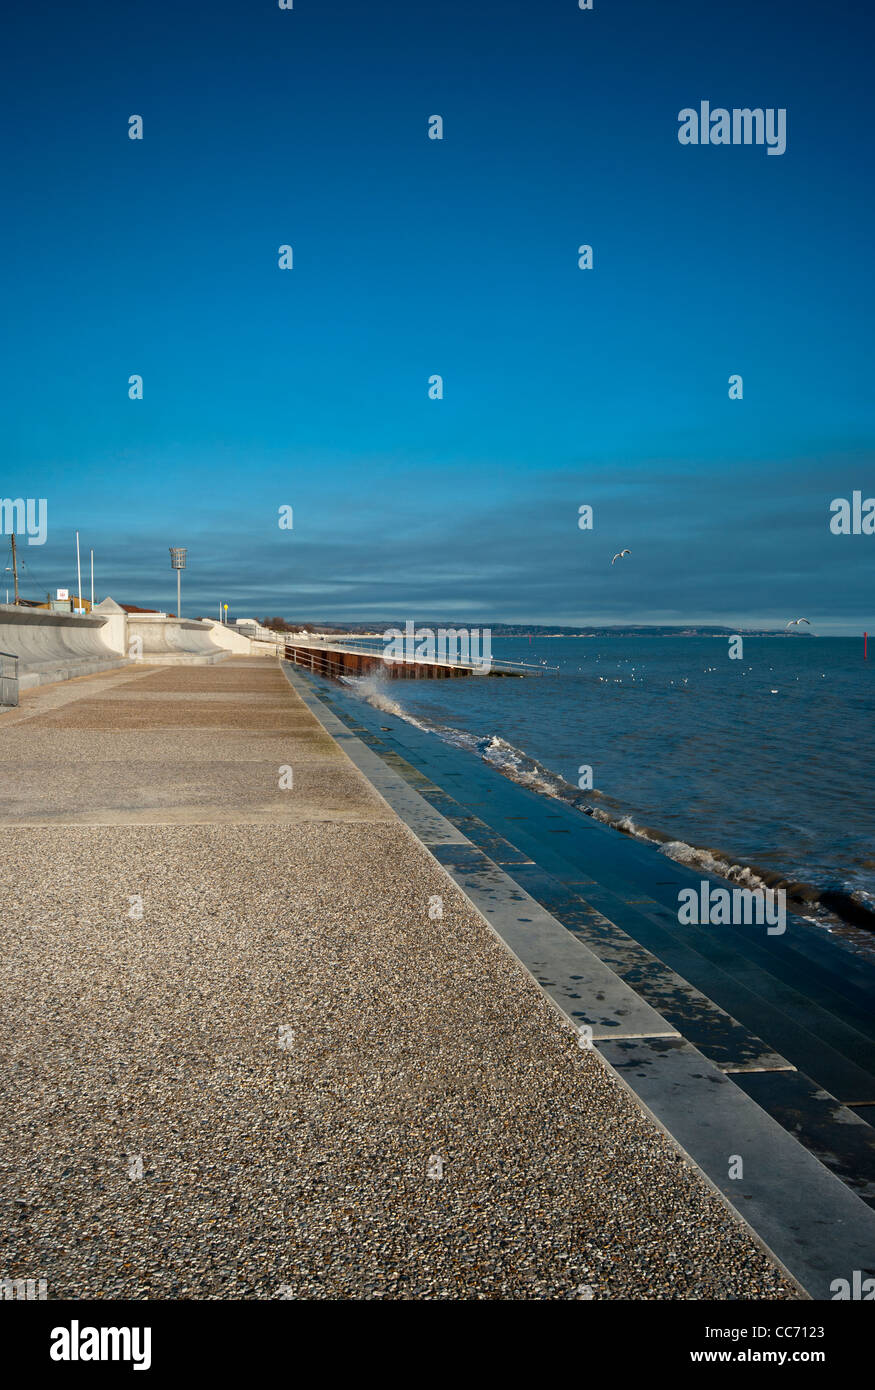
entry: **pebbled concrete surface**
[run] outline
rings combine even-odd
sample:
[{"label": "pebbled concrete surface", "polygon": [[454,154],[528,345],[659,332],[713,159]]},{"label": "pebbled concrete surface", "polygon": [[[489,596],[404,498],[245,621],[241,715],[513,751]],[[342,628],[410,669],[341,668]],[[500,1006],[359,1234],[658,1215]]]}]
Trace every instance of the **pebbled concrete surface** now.
[{"label": "pebbled concrete surface", "polygon": [[[720,1200],[568,1028],[455,887],[318,725],[272,663],[237,658],[219,666],[114,672],[60,702],[52,688],[24,697],[22,710],[0,718],[0,754],[16,800],[3,811],[0,928],[4,966],[0,994],[7,1048],[0,1117],[0,1277],[47,1278],[49,1298],[788,1298],[795,1293]],[[277,789],[280,764],[294,767],[294,789]],[[442,898],[442,919],[428,916],[433,897]]]}]

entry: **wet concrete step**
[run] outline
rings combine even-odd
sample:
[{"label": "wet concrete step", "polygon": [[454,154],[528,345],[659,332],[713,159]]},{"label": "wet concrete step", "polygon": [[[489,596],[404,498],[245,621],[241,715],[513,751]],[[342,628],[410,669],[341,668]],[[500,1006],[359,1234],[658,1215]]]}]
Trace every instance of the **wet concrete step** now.
[{"label": "wet concrete step", "polygon": [[[652,854],[650,870],[672,875],[662,882],[673,892],[673,910],[639,888],[632,899],[627,884],[617,893],[605,887],[600,863],[598,880],[582,872],[580,864],[570,858],[568,844],[558,850],[533,831],[532,821],[512,820],[505,807],[507,794],[527,793],[488,768],[481,769],[504,785],[497,789],[485,822],[448,792],[413,768],[419,791],[446,817],[499,862],[510,865],[536,860],[566,882],[572,880],[588,901],[754,1033],[765,1035],[772,1047],[818,1079],[821,1085],[853,1104],[875,1099],[875,1040],[872,1036],[872,1011],[855,987],[842,993],[834,987],[840,970],[856,962],[832,940],[816,944],[816,961],[786,948],[782,938],[766,938],[767,945],[732,927],[732,940],[717,936],[718,929],[683,927],[677,921],[677,888],[696,880],[685,870],[674,873],[672,862]],[[463,755],[450,748],[437,755],[429,748],[432,764]],[[623,850],[636,851],[642,847],[607,831]],[[806,929],[793,918],[787,930],[801,937]],[[387,752],[412,769],[398,747]],[[820,967],[824,951],[830,960],[829,973]],[[562,819],[561,814],[548,810],[544,819]],[[380,739],[370,735],[376,745],[390,737],[384,730]]]},{"label": "wet concrete step", "polygon": [[[647,894],[632,899],[609,892],[564,856],[528,833],[533,817],[508,814],[497,816],[507,836],[480,817],[494,813],[496,800],[477,803],[478,814],[405,758],[399,747],[388,749],[386,730],[368,734],[368,742],[451,823],[495,860],[571,931],[581,936],[600,958],[720,1069],[734,1076],[785,1074],[798,1076],[795,1107],[776,1101],[772,1089],[762,1088],[763,1106],[846,1181],[852,1180],[869,1201],[874,1134],[865,1106],[858,1114],[846,1109],[827,1085],[862,1102],[873,1095],[873,1076],[853,1059],[872,1045],[839,1017],[816,1014],[816,1024],[837,1039],[844,1052],[831,1047],[823,1035],[799,1027],[797,1018],[789,1018],[706,959],[673,939],[677,916]],[[797,1067],[800,1055],[817,1068],[818,1082],[790,1068],[794,1065],[773,1040],[779,1035],[795,1048]],[[723,1003],[729,999],[770,1038],[768,1044]],[[784,1005],[797,1012],[811,1008],[805,996],[784,995]],[[833,994],[831,1001],[838,1010],[858,1014],[849,1001]],[[707,975],[709,993],[695,987]],[[558,873],[548,874],[543,867],[546,859]],[[726,954],[733,964],[737,953],[730,949]]]},{"label": "wet concrete step", "polygon": [[797,1137],[822,1163],[833,1171],[869,1205],[875,1209],[875,1128],[799,1071],[747,1073],[734,1076],[737,1085],[786,1129]]},{"label": "wet concrete step", "polygon": [[[504,805],[506,795],[521,791],[490,769],[482,769],[502,783],[491,805],[491,825],[412,765],[398,747],[387,748],[388,732],[369,733],[370,744],[394,760],[396,768],[416,782],[419,792],[470,839],[509,871],[538,898],[537,873],[524,865],[537,859],[542,872],[548,866],[561,881],[573,883],[578,893],[690,985],[695,987],[755,1036],[767,1037],[768,1047],[817,1079],[822,1086],[848,1104],[875,1100],[875,1042],[871,1035],[872,1011],[830,987],[836,971],[834,963],[827,979],[806,958],[771,949],[777,938],[768,938],[768,949],[746,934],[727,940],[713,934],[718,929],[681,927],[674,912],[639,888],[638,897],[630,902],[628,887],[617,895],[591,876],[582,877],[580,865],[533,833],[531,821],[511,820]],[[561,919],[564,909],[551,886],[545,902]],[[432,764],[460,754],[450,748],[437,756],[429,749]],[[687,871],[672,875],[670,885],[690,883]],[[672,870],[670,861],[653,856],[659,873]],[[621,841],[621,848],[639,849],[632,841]],[[547,810],[545,818],[555,819],[559,813]]]},{"label": "wet concrete step", "polygon": [[[494,769],[432,735],[393,719],[389,730],[373,730],[356,718],[356,726],[385,750],[406,757],[415,755],[417,772],[429,775],[435,792],[423,792],[438,808],[443,794],[465,808],[490,808],[486,818],[493,830],[510,837],[517,848],[525,849],[518,833],[534,834],[546,853],[551,844],[563,858],[577,866],[580,877],[590,874],[602,887],[628,899],[641,894],[669,909],[676,918],[678,893],[705,878],[717,885],[720,881],[658,854],[656,849],[597,822],[562,802],[550,801],[527,788],[509,781]],[[790,983],[805,981],[806,988],[834,993],[858,1008],[861,1018],[872,1018],[875,1001],[875,970],[821,930],[794,917],[792,937],[768,937],[769,959]],[[733,927],[739,950],[745,940],[754,951],[761,949],[764,927]],[[383,713],[367,710],[384,724],[390,722]],[[542,854],[532,856],[543,862]]]}]

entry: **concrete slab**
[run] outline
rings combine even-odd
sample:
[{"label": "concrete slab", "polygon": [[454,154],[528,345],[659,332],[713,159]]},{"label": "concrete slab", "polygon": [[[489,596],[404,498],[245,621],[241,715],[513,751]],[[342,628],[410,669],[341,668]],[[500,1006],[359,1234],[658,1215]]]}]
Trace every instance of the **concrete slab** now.
[{"label": "concrete slab", "polygon": [[795,1071],[791,1073],[762,1073],[735,1077],[740,1088],[777,1121],[869,1205],[875,1208],[875,1128],[865,1119],[865,1113],[856,1113],[802,1074]]},{"label": "concrete slab", "polygon": [[663,962],[578,895],[536,865],[514,867],[511,875],[576,935],[623,980],[666,1018],[676,1030],[725,1072],[795,1071],[793,1065]]},{"label": "concrete slab", "polygon": [[[168,755],[167,730],[140,728],[125,733],[123,740],[107,739],[104,733],[94,730],[54,728],[45,731],[41,724],[26,723],[4,729],[4,746],[9,767],[25,768],[32,764],[56,760],[67,766],[101,763],[149,763],[166,761]],[[314,730],[308,715],[307,720],[291,721],[289,731],[227,730],[218,735],[215,728],[186,730],[185,757],[187,762],[214,762],[218,757],[227,762],[272,762],[277,765],[306,762],[345,761],[341,748],[321,729]]]},{"label": "concrete slab", "polygon": [[557,1006],[576,1026],[587,1025],[593,1038],[616,1037],[678,1037],[677,1032],[540,905],[508,878],[507,874],[472,845],[433,845],[428,846],[442,867],[477,908],[503,942],[532,975]]},{"label": "concrete slab", "polygon": [[[598,1042],[597,1051],[761,1238],[813,1299],[831,1299],[831,1281],[851,1277],[855,1268],[875,1274],[875,1213],[734,1083],[685,1042],[647,1039]],[[728,1175],[736,1155],[743,1161],[743,1177],[731,1180]]]},{"label": "concrete slab", "polygon": [[58,716],[48,714],[42,721],[44,728],[63,728],[100,729],[110,732],[124,732],[142,727],[183,727],[245,730],[254,723],[257,730],[275,732],[293,729],[299,721],[293,711],[276,706],[261,712],[256,716],[243,704],[227,708],[221,703],[193,699],[182,705],[172,700],[151,703],[147,709],[137,701],[128,702],[111,699],[84,702]]},{"label": "concrete slab", "polygon": [[[153,760],[62,764],[32,762],[17,768],[6,763],[0,825],[20,827],[61,823],[71,825],[177,824],[220,823],[226,824],[287,823],[328,820],[385,822],[393,817],[385,803],[352,768],[334,765],[330,784],[326,785],[325,760],[318,760],[312,747],[305,762],[286,744],[284,765],[292,767],[291,787],[280,789],[280,767],[274,762],[217,760],[188,762],[167,757],[166,740],[163,755]],[[52,785],[52,799],[47,803],[43,788]]]}]

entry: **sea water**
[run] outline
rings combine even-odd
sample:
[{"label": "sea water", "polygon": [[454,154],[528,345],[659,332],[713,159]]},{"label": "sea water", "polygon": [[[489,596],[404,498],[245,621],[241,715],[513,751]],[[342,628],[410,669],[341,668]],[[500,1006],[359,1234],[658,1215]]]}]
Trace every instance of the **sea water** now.
[{"label": "sea water", "polygon": [[533,637],[492,638],[494,658],[559,668],[559,674],[523,679],[472,678],[449,681],[403,681],[372,677],[347,683],[362,699],[423,726],[546,796],[558,796],[632,833],[667,841],[663,853],[722,872],[730,865],[752,865],[820,889],[842,889],[875,908],[875,658],[864,663],[862,638],[744,637],[742,659],[730,659],[727,638],[679,637]]}]

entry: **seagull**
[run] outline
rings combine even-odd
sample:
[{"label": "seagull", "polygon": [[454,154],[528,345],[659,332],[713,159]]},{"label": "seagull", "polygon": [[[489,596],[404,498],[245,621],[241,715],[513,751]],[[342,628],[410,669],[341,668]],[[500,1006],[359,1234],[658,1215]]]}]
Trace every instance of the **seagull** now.
[{"label": "seagull", "polygon": [[620,558],[631,553],[631,551],[627,548],[622,550],[613,556],[611,563],[613,565],[616,559]]},{"label": "seagull", "polygon": [[806,618],[802,617],[795,620],[791,620],[786,626],[787,630],[788,629],[793,626],[801,623],[805,623],[810,626],[810,621]]}]

